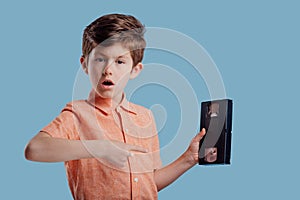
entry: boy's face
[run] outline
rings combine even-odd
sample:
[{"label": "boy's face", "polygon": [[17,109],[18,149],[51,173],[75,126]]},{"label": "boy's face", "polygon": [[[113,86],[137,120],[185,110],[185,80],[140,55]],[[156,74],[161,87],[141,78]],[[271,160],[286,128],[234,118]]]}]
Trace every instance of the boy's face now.
[{"label": "boy's face", "polygon": [[85,72],[89,75],[90,81],[94,90],[103,98],[109,98],[113,99],[116,103],[120,102],[125,87],[129,79],[132,79],[136,77],[144,66],[140,63],[133,67],[133,62],[129,49],[124,48],[121,44],[117,43],[110,46],[106,47],[99,45],[92,50],[87,58],[81,57],[80,61]]}]

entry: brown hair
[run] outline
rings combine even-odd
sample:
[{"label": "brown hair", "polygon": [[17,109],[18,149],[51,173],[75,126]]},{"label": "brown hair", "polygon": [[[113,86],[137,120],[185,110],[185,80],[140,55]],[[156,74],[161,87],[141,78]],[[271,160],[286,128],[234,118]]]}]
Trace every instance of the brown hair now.
[{"label": "brown hair", "polygon": [[91,51],[95,47],[100,44],[104,46],[109,46],[118,42],[122,44],[126,48],[130,50],[133,61],[133,67],[137,64],[142,61],[143,57],[144,51],[146,44],[144,37],[145,27],[134,17],[129,15],[117,14],[109,14],[101,17],[97,19],[85,28],[83,35],[82,48],[82,52],[83,56],[88,56]]}]

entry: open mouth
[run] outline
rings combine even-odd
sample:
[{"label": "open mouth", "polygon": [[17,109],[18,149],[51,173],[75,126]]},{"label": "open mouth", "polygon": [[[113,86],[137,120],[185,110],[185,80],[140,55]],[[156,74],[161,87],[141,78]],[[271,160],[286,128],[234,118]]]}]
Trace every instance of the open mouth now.
[{"label": "open mouth", "polygon": [[115,84],[110,80],[104,80],[102,83],[102,85],[107,86],[112,86]]}]

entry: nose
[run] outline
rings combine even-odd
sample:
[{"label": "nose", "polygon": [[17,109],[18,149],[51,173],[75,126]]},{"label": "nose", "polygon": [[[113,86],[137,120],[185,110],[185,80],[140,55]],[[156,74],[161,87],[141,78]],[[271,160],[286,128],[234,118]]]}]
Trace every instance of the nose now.
[{"label": "nose", "polygon": [[108,62],[104,69],[103,70],[103,75],[112,75],[112,69],[111,71],[112,62]]}]

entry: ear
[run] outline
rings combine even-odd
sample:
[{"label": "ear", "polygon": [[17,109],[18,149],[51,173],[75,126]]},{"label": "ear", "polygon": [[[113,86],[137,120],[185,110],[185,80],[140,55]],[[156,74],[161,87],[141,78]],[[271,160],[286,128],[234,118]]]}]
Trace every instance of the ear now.
[{"label": "ear", "polygon": [[130,75],[130,79],[133,79],[137,77],[142,70],[143,68],[143,64],[142,63],[138,63],[137,65],[132,68]]},{"label": "ear", "polygon": [[88,73],[87,60],[85,56],[82,55],[80,58],[80,61],[82,68],[87,75]]}]

